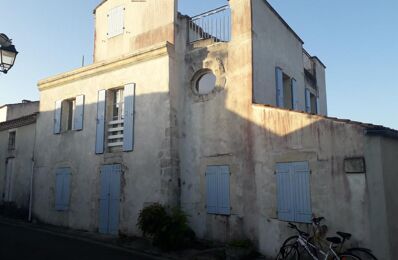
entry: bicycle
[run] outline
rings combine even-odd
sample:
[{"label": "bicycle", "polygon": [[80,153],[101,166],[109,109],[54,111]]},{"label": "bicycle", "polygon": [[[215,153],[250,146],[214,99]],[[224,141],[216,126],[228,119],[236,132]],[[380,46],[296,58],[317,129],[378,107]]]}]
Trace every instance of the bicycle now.
[{"label": "bicycle", "polygon": [[[321,226],[321,222],[326,218],[322,217],[315,218],[315,216],[312,220],[312,235],[308,239],[312,244],[316,244],[317,247],[324,248],[326,247],[326,243],[324,240],[324,238],[328,229],[326,225]],[[363,260],[378,260],[373,254],[371,250],[366,248],[358,247],[354,247],[345,250],[344,253],[348,253],[357,256]],[[337,232],[337,235],[340,236],[342,241],[339,248],[338,252],[340,253],[343,251],[344,243],[351,238],[352,234],[341,232]],[[282,246],[283,247],[289,244],[293,244],[297,242],[298,236],[297,235],[289,237],[285,240]]]},{"label": "bicycle", "polygon": [[[295,229],[298,233],[298,238],[296,243],[290,244],[285,245],[281,248],[276,260],[296,260],[303,259],[322,260],[327,260],[331,259],[335,260],[339,259],[350,260],[362,260],[359,257],[349,253],[345,253],[339,254],[333,249],[335,245],[341,244],[342,240],[337,237],[329,237],[325,239],[330,242],[328,249],[326,252],[322,250],[322,248],[318,247],[307,240],[310,236],[309,234],[300,230],[295,224],[289,223],[290,228]],[[307,254],[304,259],[299,255]],[[318,254],[322,254],[323,258],[318,257]],[[299,248],[303,248],[303,251],[299,252]]]}]

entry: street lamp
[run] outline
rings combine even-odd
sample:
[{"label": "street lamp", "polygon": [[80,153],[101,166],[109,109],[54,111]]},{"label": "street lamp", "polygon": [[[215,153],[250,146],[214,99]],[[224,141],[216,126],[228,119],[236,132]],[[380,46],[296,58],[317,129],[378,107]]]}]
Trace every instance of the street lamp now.
[{"label": "street lamp", "polygon": [[18,53],[13,44],[12,46],[12,40],[8,38],[5,34],[0,33],[0,72],[6,73],[13,67],[16,57]]}]

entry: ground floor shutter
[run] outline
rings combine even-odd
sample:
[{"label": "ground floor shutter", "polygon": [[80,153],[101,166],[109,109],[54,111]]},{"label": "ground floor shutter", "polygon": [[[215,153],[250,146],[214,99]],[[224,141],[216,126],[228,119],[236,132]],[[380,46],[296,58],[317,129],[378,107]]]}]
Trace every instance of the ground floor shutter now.
[{"label": "ground floor shutter", "polygon": [[206,201],[207,213],[212,214],[229,215],[231,206],[230,205],[230,172],[228,166],[208,166],[206,172]]},{"label": "ground floor shutter", "polygon": [[56,172],[56,185],[55,189],[56,193],[55,198],[55,206],[56,210],[60,211],[64,211],[68,209],[69,208],[70,194],[70,182],[71,172],[70,168],[58,168]]},{"label": "ground floor shutter", "polygon": [[278,216],[279,220],[306,223],[311,223],[312,210],[311,208],[310,185],[310,174],[308,162],[293,162],[289,163],[279,163],[276,165],[277,187],[277,194]]}]

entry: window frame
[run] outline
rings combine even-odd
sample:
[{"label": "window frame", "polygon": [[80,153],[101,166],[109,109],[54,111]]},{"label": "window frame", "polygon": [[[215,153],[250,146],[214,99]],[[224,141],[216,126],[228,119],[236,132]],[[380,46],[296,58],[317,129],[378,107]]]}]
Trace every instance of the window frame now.
[{"label": "window frame", "polygon": [[[11,151],[16,150],[16,138],[17,130],[15,129],[11,130],[9,130],[8,135],[8,150]],[[11,140],[13,141],[11,144]],[[13,139],[12,137],[13,135]]]}]

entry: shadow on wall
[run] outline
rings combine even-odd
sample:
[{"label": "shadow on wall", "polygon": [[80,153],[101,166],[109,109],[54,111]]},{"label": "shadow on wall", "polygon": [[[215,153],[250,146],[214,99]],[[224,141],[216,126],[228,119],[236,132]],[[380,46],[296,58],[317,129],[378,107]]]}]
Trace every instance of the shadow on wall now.
[{"label": "shadow on wall", "polygon": [[[257,105],[251,105],[250,119],[226,108],[225,101],[229,87],[203,102],[194,102],[192,95],[185,93],[192,91],[189,87],[183,90],[184,109],[171,108],[170,95],[166,93],[137,94],[135,98],[134,129],[134,150],[131,154],[133,167],[125,172],[121,185],[120,228],[123,233],[137,233],[135,223],[139,212],[145,204],[156,202],[165,203],[172,198],[178,200],[176,188],[180,182],[177,178],[179,165],[185,165],[181,168],[181,189],[187,192],[203,191],[203,183],[197,182],[197,175],[188,176],[184,171],[199,175],[205,175],[200,171],[203,159],[228,154],[234,155],[235,161],[230,164],[239,164],[238,172],[232,173],[231,182],[236,186],[231,186],[232,217],[236,215],[243,219],[244,231],[253,239],[264,243],[269,235],[267,229],[280,232],[280,242],[285,238],[286,224],[277,220],[276,211],[277,207],[275,167],[276,162],[309,161],[311,172],[311,195],[313,213],[324,216],[338,227],[368,239],[368,234],[364,227],[368,227],[366,184],[361,176],[352,177],[344,173],[343,158],[364,156],[364,143],[363,128],[354,124],[340,123],[317,116]],[[72,181],[71,196],[71,212],[54,213],[54,218],[42,221],[85,229],[92,229],[98,227],[99,187],[100,181],[98,175],[100,165],[112,162],[112,155],[95,155],[97,104],[89,103],[84,105],[83,131],[67,131],[58,135],[53,134],[54,111],[41,111],[38,121],[38,133],[36,151],[36,172],[45,173],[35,180],[34,212],[40,219],[47,215],[47,210],[54,211],[55,179],[51,176],[59,166],[70,165],[78,178]],[[191,209],[189,213],[193,223],[198,223],[195,219],[207,217],[204,208],[193,208],[187,203],[198,204],[198,201],[184,200],[183,206]],[[173,165],[176,172],[166,174],[161,168],[167,165],[170,170]],[[232,238],[235,227],[227,227],[227,237]],[[167,151],[175,155],[167,158],[162,157]],[[201,194],[200,206],[204,204],[205,194]],[[86,99],[95,101],[97,97],[86,97]],[[187,190],[189,185],[198,188]],[[339,209],[337,214],[334,209]]]}]

